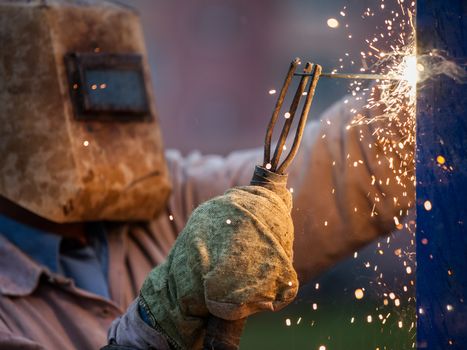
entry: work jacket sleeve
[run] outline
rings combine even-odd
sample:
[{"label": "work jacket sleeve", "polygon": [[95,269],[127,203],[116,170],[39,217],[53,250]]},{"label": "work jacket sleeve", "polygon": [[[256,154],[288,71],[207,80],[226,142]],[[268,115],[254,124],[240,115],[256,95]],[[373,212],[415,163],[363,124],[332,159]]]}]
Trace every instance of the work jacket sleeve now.
[{"label": "work jacket sleeve", "polygon": [[[379,143],[375,131],[380,127],[387,128],[385,120],[369,124],[349,125],[360,107],[354,102],[347,103],[343,100],[326,111],[319,120],[310,122],[307,126],[300,149],[289,171],[289,188],[293,193],[293,219],[295,227],[294,264],[301,281],[306,281],[342,258],[378,237],[393,231],[406,213],[414,197],[413,174],[406,173],[406,162],[399,155],[403,152],[392,153],[393,147],[387,147],[388,143],[397,146],[401,136],[397,130],[383,140],[385,145]],[[194,208],[207,199],[220,194],[232,186],[248,184],[256,164],[262,164],[263,148],[234,152],[224,157],[194,153],[185,158],[175,151],[167,151],[167,157],[174,187],[169,206],[175,221],[183,225]],[[264,135],[258,135],[259,141]]]},{"label": "work jacket sleeve", "polygon": [[124,314],[120,317],[114,320],[109,330],[108,338],[109,344],[100,350],[128,350],[135,349],[170,350],[170,347],[163,335],[153,328],[142,319],[138,310],[138,303],[136,299]]}]

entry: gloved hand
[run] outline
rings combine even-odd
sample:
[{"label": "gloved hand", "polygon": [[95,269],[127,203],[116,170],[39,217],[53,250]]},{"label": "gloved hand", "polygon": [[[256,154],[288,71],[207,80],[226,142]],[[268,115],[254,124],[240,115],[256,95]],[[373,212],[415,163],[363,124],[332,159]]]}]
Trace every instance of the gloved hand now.
[{"label": "gloved hand", "polygon": [[201,347],[208,318],[212,315],[225,320],[240,320],[256,312],[264,310],[277,310],[291,302],[296,295],[298,287],[297,276],[292,265],[293,226],[290,214],[291,206],[291,194],[286,188],[287,175],[279,175],[257,166],[252,185],[230,189],[223,195],[210,200],[199,206],[192,214],[185,228],[180,235],[165,262],[151,271],[144,283],[139,298],[139,304],[150,317],[153,326],[166,336],[173,347],[183,349],[195,349]]},{"label": "gloved hand", "polygon": [[[302,74],[276,147],[274,154],[271,159],[271,140],[286,93],[300,60],[296,58],[291,64],[279,96],[266,134],[263,167],[256,167],[250,186],[232,188],[224,194],[201,205],[194,211],[185,228],[178,238],[165,263],[153,269],[143,284],[139,299],[139,306],[151,321],[153,327],[165,335],[172,347],[179,349],[197,349],[202,346],[205,333],[204,349],[237,349],[244,320],[253,313],[264,310],[277,310],[291,302],[296,295],[298,288],[297,275],[292,265],[293,225],[290,213],[292,204],[290,192],[286,189],[287,175],[283,175],[297,153],[314,93],[321,71],[321,66],[307,63]],[[296,134],[290,152],[280,164],[281,155],[302,95],[307,96],[298,122]],[[311,81],[305,94],[309,76]]]}]

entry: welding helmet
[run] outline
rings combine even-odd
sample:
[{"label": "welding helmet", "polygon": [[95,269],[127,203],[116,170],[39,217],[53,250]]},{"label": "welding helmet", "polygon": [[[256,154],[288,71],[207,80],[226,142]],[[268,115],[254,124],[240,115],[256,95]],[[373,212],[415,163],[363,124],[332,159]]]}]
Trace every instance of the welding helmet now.
[{"label": "welding helmet", "polygon": [[153,218],[164,205],[170,192],[170,183],[155,109],[143,36],[138,15],[131,9],[109,1],[81,0],[0,0],[0,195],[38,215],[57,223],[102,220],[145,220]]}]

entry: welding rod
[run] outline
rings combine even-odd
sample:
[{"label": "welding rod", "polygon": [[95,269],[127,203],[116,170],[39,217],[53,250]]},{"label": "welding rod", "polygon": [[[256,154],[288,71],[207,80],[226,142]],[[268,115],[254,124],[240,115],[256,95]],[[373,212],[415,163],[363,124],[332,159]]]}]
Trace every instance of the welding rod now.
[{"label": "welding rod", "polygon": [[[320,77],[334,78],[347,79],[354,79],[358,80],[362,79],[367,80],[401,80],[403,79],[392,76],[377,74],[358,74],[336,73],[330,73],[326,72],[320,74]],[[312,74],[300,73],[295,73],[296,76],[310,75]]]}]

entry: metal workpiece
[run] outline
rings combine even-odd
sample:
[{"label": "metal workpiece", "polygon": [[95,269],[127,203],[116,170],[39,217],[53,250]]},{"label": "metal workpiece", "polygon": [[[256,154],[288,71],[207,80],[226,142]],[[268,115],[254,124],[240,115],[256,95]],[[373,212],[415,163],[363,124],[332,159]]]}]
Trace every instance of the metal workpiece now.
[{"label": "metal workpiece", "polygon": [[[416,234],[417,250],[417,349],[465,349],[467,342],[467,238],[467,208],[466,204],[467,192],[467,121],[466,117],[467,103],[467,84],[449,75],[449,71],[444,71],[419,85],[417,96],[417,141],[416,152],[417,230]],[[417,51],[419,55],[440,52],[451,62],[455,62],[459,69],[465,69],[467,62],[467,8],[465,0],[453,0],[448,2],[439,0],[417,0]]]}]

